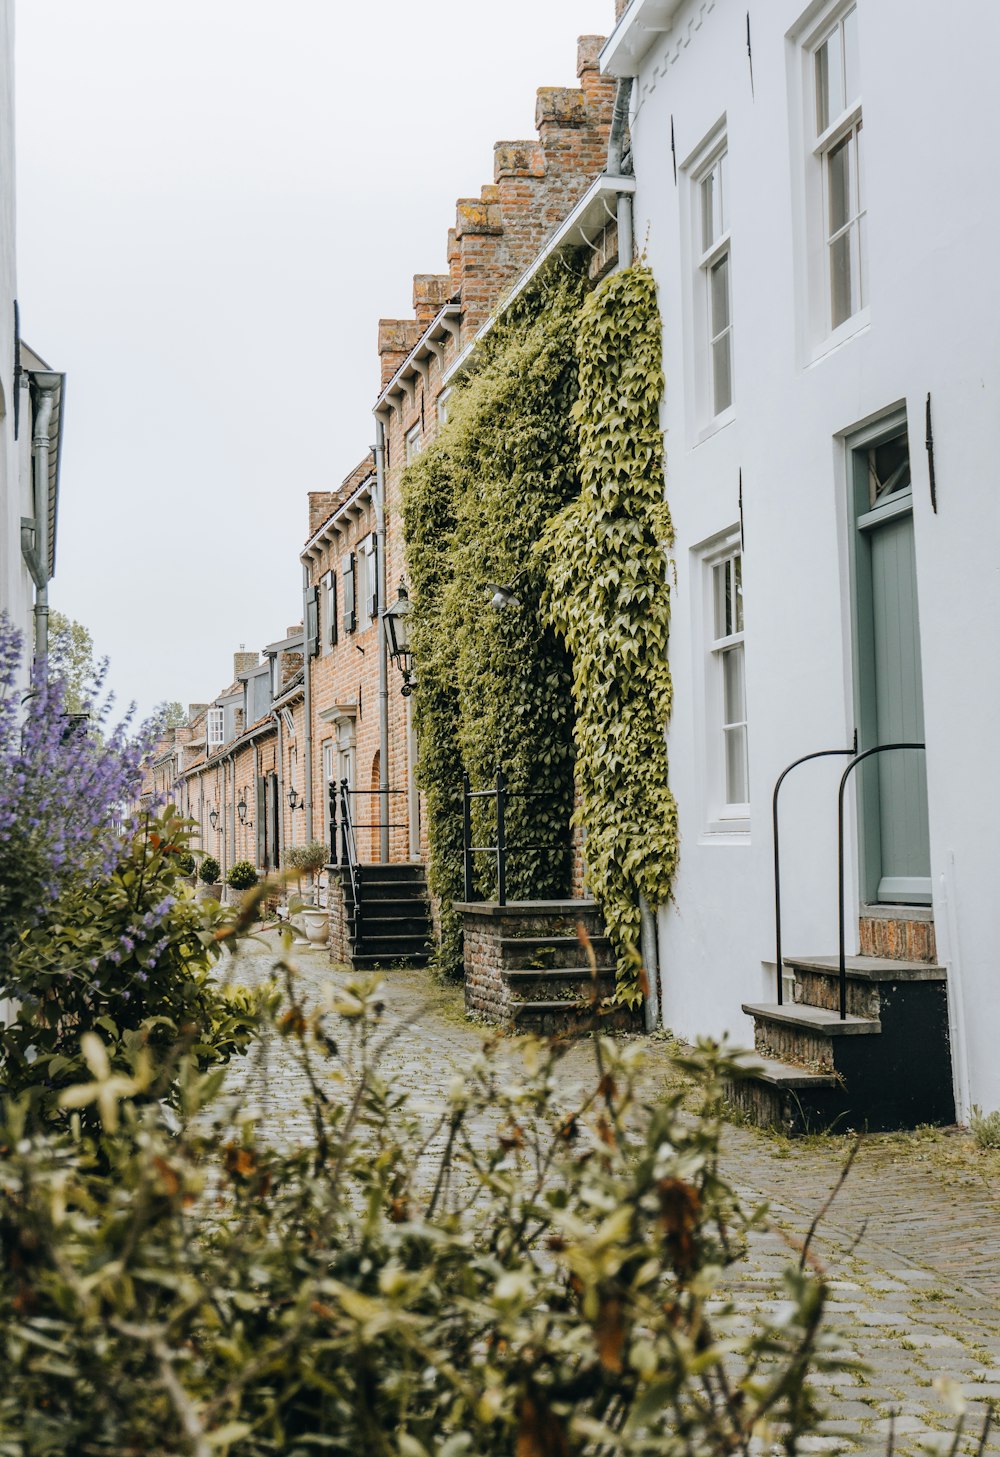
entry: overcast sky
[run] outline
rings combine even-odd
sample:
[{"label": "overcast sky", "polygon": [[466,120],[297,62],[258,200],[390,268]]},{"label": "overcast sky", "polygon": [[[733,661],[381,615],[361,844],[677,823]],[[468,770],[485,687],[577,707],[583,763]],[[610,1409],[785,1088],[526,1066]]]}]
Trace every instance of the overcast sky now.
[{"label": "overcast sky", "polygon": [[210,699],[229,681],[233,650],[261,648],[302,616],[299,550],[307,532],[306,491],[336,486],[374,438],[370,410],[378,387],[377,319],[412,315],[412,274],[446,271],[446,236],[456,200],[492,180],[493,141],[532,136],[536,87],[575,83],[575,37],[609,31],[614,0],[361,0],[169,0],[18,0],[17,16],[18,289],[24,338],[67,379],[57,564],[51,603],[90,628],[99,653],[109,655],[119,703],[134,698],[144,714],[160,699]]}]

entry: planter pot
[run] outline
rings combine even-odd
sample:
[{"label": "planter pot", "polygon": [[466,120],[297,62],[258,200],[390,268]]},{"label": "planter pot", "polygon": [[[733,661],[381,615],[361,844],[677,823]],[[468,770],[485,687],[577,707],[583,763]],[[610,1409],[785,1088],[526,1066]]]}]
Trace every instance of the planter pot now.
[{"label": "planter pot", "polygon": [[326,911],[316,908],[305,908],[301,912],[299,917],[306,937],[311,944],[320,945],[325,945],[329,937],[329,919]]},{"label": "planter pot", "polygon": [[197,892],[198,899],[212,899],[221,902],[224,889],[223,882],[207,883],[202,881]]}]

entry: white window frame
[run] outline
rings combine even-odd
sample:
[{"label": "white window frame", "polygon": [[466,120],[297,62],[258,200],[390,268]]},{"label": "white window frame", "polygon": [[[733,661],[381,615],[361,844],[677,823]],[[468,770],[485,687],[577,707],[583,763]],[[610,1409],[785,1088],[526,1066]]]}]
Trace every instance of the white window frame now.
[{"label": "white window frame", "polygon": [[421,452],[423,448],[423,425],[418,421],[407,430],[404,437],[405,445],[405,462],[408,466]]},{"label": "white window frame", "polygon": [[209,751],[214,747],[221,747],[225,742],[225,710],[221,707],[210,707],[206,713],[206,746]]},{"label": "white window frame", "polygon": [[[727,120],[723,115],[681,166],[685,181],[683,190],[682,257],[686,258],[685,270],[691,279],[688,307],[690,311],[689,362],[694,381],[693,412],[688,421],[695,444],[709,437],[735,419],[736,390],[732,230],[727,186],[723,185],[723,226],[705,243],[704,185],[721,161],[725,161],[724,178],[729,175],[729,146]],[[728,321],[724,330],[713,336],[711,291],[714,270],[725,260],[727,268]],[[725,337],[728,341],[730,400],[723,407],[716,409],[713,363],[713,341]]]},{"label": "white window frame", "polygon": [[[700,555],[702,578],[702,659],[704,666],[704,714],[703,733],[706,832],[709,836],[728,835],[747,836],[751,819],[749,739],[745,646],[745,619],[742,608],[742,547],[739,529],[735,528],[715,538]],[[740,562],[741,596],[740,626],[728,632],[718,630],[718,593],[719,573],[727,562]],[[727,737],[742,728],[747,798],[738,802],[730,800],[727,779]],[[743,718],[727,723],[725,697],[725,661],[732,653],[738,653],[742,680]]]},{"label": "white window frame", "polygon": [[[804,21],[789,36],[798,57],[798,138],[795,148],[801,148],[802,210],[800,296],[803,312],[805,363],[813,363],[870,325],[868,258],[868,217],[861,152],[863,105],[861,94],[847,99],[843,108],[820,131],[817,83],[817,56],[825,43],[853,11],[860,21],[860,0],[831,0],[818,8],[812,6]],[[833,299],[830,211],[830,157],[846,140],[850,149],[853,196],[849,221],[837,233],[849,235],[852,269],[852,291],[856,290],[856,307],[839,325],[833,322]],[[858,35],[858,51],[862,49],[862,35]]]},{"label": "white window frame", "polygon": [[438,423],[442,426],[447,424],[449,416],[449,401],[452,391],[451,387],[442,391],[437,398],[436,405],[436,412]]}]

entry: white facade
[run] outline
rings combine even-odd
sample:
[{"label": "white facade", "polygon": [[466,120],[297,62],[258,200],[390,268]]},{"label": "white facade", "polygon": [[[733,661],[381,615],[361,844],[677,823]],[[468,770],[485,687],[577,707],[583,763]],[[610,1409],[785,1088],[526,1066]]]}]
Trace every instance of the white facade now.
[{"label": "white facade", "polygon": [[[24,419],[17,441],[14,432],[15,400],[14,358],[15,354],[14,302],[16,295],[15,236],[13,56],[13,0],[2,0],[0,7],[0,611],[6,611],[24,635],[29,661],[32,641],[33,584],[21,551],[21,517],[32,515],[30,464],[30,422]],[[21,402],[23,414],[27,416],[27,389],[23,390]]]},{"label": "white facade", "polygon": [[[991,94],[994,58],[1000,49],[1000,9],[966,0],[927,15],[902,0],[858,0],[836,5],[769,0],[751,10],[733,0],[632,0],[603,52],[605,70],[635,77],[632,123],[636,240],[656,274],[664,327],[666,486],[677,533],[671,647],[676,702],[668,742],[682,837],[674,904],[658,916],[664,1022],[681,1036],[728,1033],[745,1046],[753,1037],[741,1003],[775,999],[771,793],[779,772],[800,754],[849,746],[861,709],[854,465],[865,461],[863,433],[905,418],[909,454],[926,764],[931,896],[940,962],[948,969],[957,1106],[1000,1108],[1000,919],[996,726],[1000,719],[1000,677],[992,629],[1000,619],[1000,489],[1000,272],[993,263],[1000,213]],[[782,792],[784,950],[801,955],[837,952],[836,799],[843,760],[824,759],[795,771]],[[712,592],[741,544],[744,623],[717,623]],[[862,869],[851,793],[847,864],[848,952],[856,952]],[[931,394],[938,511],[933,510],[924,424]],[[743,742],[747,745],[748,802],[741,804]],[[718,158],[723,155],[724,210],[718,215]],[[737,677],[745,669],[745,712],[741,718]],[[860,185],[852,169],[864,147]]]}]

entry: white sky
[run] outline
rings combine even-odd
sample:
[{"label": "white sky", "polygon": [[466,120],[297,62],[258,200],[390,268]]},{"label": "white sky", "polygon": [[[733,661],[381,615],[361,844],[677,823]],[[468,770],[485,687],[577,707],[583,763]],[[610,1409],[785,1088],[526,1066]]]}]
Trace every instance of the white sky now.
[{"label": "white sky", "polygon": [[338,485],[372,441],[378,317],[410,316],[413,273],[446,271],[446,236],[456,200],[492,180],[493,141],[533,136],[536,87],[575,83],[576,35],[608,32],[615,0],[360,0],[169,0],[17,0],[18,289],[24,338],[67,379],[57,567],[51,603],[90,628],[99,654],[109,654],[119,703],[135,698],[144,714],[160,699],[210,699],[229,681],[233,650],[261,648],[301,616],[299,550],[307,532],[306,491]]}]

